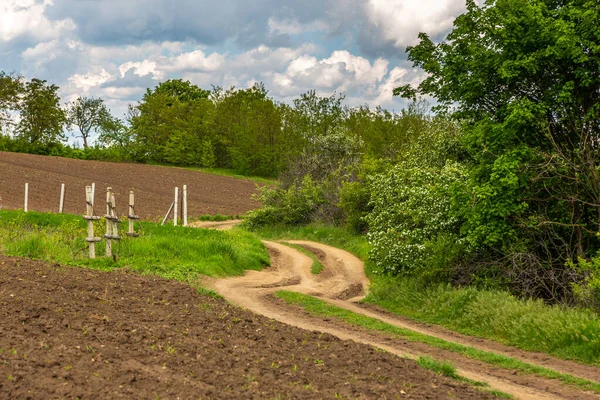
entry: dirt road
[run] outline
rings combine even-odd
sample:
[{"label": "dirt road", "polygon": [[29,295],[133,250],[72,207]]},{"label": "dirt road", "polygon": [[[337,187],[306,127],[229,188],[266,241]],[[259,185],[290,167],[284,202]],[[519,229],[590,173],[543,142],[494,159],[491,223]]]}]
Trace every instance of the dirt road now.
[{"label": "dirt road", "polygon": [[488,383],[491,387],[511,394],[520,399],[595,399],[600,398],[597,394],[575,389],[558,381],[519,373],[490,365],[447,351],[420,343],[408,342],[398,338],[357,328],[333,319],[310,316],[301,308],[288,305],[274,297],[273,293],[279,290],[293,291],[315,296],[337,306],[384,321],[389,324],[484,350],[507,355],[534,364],[543,366],[592,380],[597,380],[600,375],[600,369],[553,358],[546,355],[526,352],[474,338],[455,334],[436,328],[430,328],[356,304],[368,290],[369,282],[364,273],[364,264],[351,254],[339,249],[317,243],[302,241],[288,241],[294,244],[302,246],[316,255],[325,266],[325,270],[317,276],[311,273],[312,259],[296,250],[279,243],[265,242],[271,254],[272,265],[269,269],[261,271],[249,271],[245,276],[204,282],[229,301],[254,312],[300,328],[325,332],[345,340],[349,339],[378,347],[396,355],[413,358],[424,355],[452,362],[461,375],[474,380]]}]

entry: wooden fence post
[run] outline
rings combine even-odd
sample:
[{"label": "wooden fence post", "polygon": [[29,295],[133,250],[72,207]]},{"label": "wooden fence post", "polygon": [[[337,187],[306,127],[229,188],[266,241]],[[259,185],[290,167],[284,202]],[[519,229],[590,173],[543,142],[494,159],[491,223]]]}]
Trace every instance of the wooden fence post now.
[{"label": "wooden fence post", "polygon": [[140,217],[135,214],[135,199],[134,192],[135,191],[131,190],[129,196],[129,211],[128,215],[129,225],[129,229],[127,235],[131,237],[137,237],[140,235],[134,232],[134,220],[140,219],[138,218]]},{"label": "wooden fence post", "polygon": [[106,243],[106,249],[105,253],[107,257],[112,257],[112,241],[111,243],[112,230],[111,211],[112,213],[111,200],[111,196],[112,188],[107,186],[106,199],[106,213],[105,217],[106,221],[106,229],[105,233]]},{"label": "wooden fence post", "polygon": [[28,183],[25,183],[25,187],[24,202],[24,212],[27,213],[28,211],[28,200],[29,188]]},{"label": "wooden fence post", "polygon": [[182,201],[183,201],[182,207],[183,209],[183,226],[187,226],[188,225],[187,216],[187,185],[183,185]]},{"label": "wooden fence post", "polygon": [[[65,185],[63,182],[61,185],[60,199],[59,208],[59,213],[63,213],[64,204],[65,190]],[[86,197],[87,195],[87,190],[86,192]]]},{"label": "wooden fence post", "polygon": [[179,188],[177,187],[175,187],[174,198],[174,226],[177,226],[178,224],[178,202]]},{"label": "wooden fence post", "polygon": [[113,255],[112,250],[112,241],[117,241],[121,239],[118,234],[118,227],[119,219],[116,213],[116,209],[115,196],[113,192],[112,193],[112,188],[108,187],[107,190],[106,202],[107,206],[107,212],[105,216],[106,222],[106,234],[104,235],[106,239],[106,256],[110,257]]},{"label": "wooden fence post", "polygon": [[94,259],[96,257],[95,248],[95,243],[99,242],[103,239],[99,237],[94,237],[94,228],[93,221],[101,218],[93,215],[92,189],[90,186],[86,186],[86,215],[84,215],[84,219],[88,220],[88,236],[85,240],[89,245],[89,255],[90,259]]},{"label": "wooden fence post", "polygon": [[95,183],[92,183],[91,186],[91,190],[92,196],[91,203],[92,207],[94,206],[95,196]]}]

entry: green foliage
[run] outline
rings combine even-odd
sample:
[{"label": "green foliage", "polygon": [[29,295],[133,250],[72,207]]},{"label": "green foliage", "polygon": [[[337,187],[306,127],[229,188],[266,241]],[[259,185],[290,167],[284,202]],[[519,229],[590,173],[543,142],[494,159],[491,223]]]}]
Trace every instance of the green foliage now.
[{"label": "green foliage", "polygon": [[543,297],[555,301],[573,301],[571,282],[582,277],[569,272],[564,264],[592,258],[600,248],[597,232],[600,224],[600,193],[598,137],[600,130],[600,82],[599,31],[600,10],[594,1],[582,0],[568,2],[503,0],[488,0],[479,5],[471,0],[467,2],[467,12],[457,18],[452,31],[444,42],[435,44],[425,32],[419,35],[420,43],[407,49],[411,61],[427,73],[427,77],[416,89],[406,86],[396,89],[395,94],[411,98],[421,95],[434,96],[438,102],[438,110],[451,110],[456,119],[464,122],[464,133],[461,142],[469,157],[469,181],[462,191],[454,193],[453,202],[463,223],[461,232],[479,253],[474,261],[477,269],[499,270],[498,276],[506,278],[514,292]]},{"label": "green foliage", "polygon": [[289,224],[298,224],[307,223],[311,221],[315,212],[324,203],[323,194],[321,188],[310,176],[306,175],[302,180],[285,189],[280,187],[276,188],[264,187],[260,188],[260,194],[255,198],[265,206],[261,208],[248,212],[245,224],[250,227],[280,223]]},{"label": "green foliage", "polygon": [[79,136],[74,136],[83,138],[83,146],[86,150],[89,146],[88,141],[95,131],[113,130],[116,123],[110,113],[103,100],[99,98],[95,98],[79,97],[78,99],[68,104],[66,112],[67,116],[67,122],[69,128],[76,127],[79,131]]},{"label": "green foliage", "polygon": [[451,275],[452,261],[460,255],[460,248],[464,242],[459,234],[461,220],[451,213],[451,189],[465,182],[467,176],[464,167],[456,163],[449,163],[440,169],[400,163],[388,173],[375,177],[371,185],[372,191],[371,203],[374,210],[365,218],[369,226],[368,238],[373,247],[371,257],[383,271],[395,273],[410,273],[425,277],[447,278]]},{"label": "green foliage", "polygon": [[17,125],[16,130],[18,137],[31,144],[40,144],[47,145],[59,142],[64,140],[63,128],[66,122],[66,116],[64,111],[60,107],[60,100],[58,93],[59,87],[55,85],[48,85],[46,81],[34,78],[25,84],[23,91],[22,98],[19,103],[18,109],[20,112],[20,120]]},{"label": "green foliage", "polygon": [[595,309],[600,309],[600,256],[597,255],[589,260],[581,258],[577,264],[570,262],[569,267],[583,273],[585,277],[582,281],[573,284],[574,292],[575,294],[582,304]]},{"label": "green foliage", "polygon": [[[94,260],[87,259],[87,244],[83,241],[87,234],[87,222],[80,217],[64,214],[23,213],[18,211],[0,211],[0,251],[8,255],[23,256],[71,265],[104,269],[125,268],[144,273],[157,274],[164,277],[186,281],[197,285],[198,274],[218,277],[242,274],[247,269],[258,270],[269,263],[268,253],[257,237],[241,230],[235,230],[228,232],[168,226],[142,222],[138,228],[144,233],[138,238],[125,237],[112,246],[117,260],[101,257]],[[104,253],[104,242],[97,244],[97,255]],[[96,231],[101,231],[103,221],[99,221]]]}]

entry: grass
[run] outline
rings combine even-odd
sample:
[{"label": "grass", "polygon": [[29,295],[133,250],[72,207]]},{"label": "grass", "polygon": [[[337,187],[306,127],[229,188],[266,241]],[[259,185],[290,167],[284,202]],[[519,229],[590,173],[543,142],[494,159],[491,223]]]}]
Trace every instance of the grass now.
[{"label": "grass", "polygon": [[311,314],[321,316],[337,318],[348,323],[368,329],[392,334],[408,341],[424,343],[430,346],[454,352],[473,359],[510,370],[515,370],[523,373],[535,375],[545,378],[558,380],[562,382],[586,390],[590,390],[600,394],[600,383],[594,382],[567,374],[560,373],[551,369],[530,364],[513,358],[455,343],[391,325],[374,318],[361,315],[332,305],[310,296],[293,292],[279,291],[276,296],[291,304],[301,306]]},{"label": "grass", "polygon": [[193,218],[193,220],[204,221],[218,222],[232,220],[239,219],[242,217],[238,216],[217,214],[213,215],[205,214],[207,215],[202,215],[197,218]]},{"label": "grass", "polygon": [[[114,258],[101,257],[105,251],[104,242],[96,244],[96,253],[99,257],[93,260],[87,258],[87,244],[83,240],[87,236],[86,223],[81,217],[72,215],[14,211],[0,211],[0,251],[5,255],[21,256],[69,265],[108,270],[119,268],[126,268],[141,273],[154,274],[167,278],[197,284],[197,278],[199,274],[217,277],[240,275],[246,270],[257,270],[269,263],[268,252],[258,238],[250,233],[238,230],[228,232],[169,226],[160,226],[160,224],[143,222],[135,227],[143,234],[138,238],[130,238],[124,235],[122,240],[113,245]],[[103,221],[97,221],[96,236],[100,236],[104,229]]]},{"label": "grass", "polygon": [[452,363],[440,361],[430,357],[422,356],[416,360],[419,365],[424,368],[432,371],[439,375],[442,375],[457,381],[466,383],[484,392],[489,393],[499,398],[513,399],[514,396],[498,390],[490,390],[487,383],[475,381],[458,374],[455,367]]},{"label": "grass", "polygon": [[273,185],[277,183],[277,179],[257,176],[249,176],[243,175],[234,170],[230,169],[220,168],[208,168],[186,167],[176,167],[210,174],[215,175],[224,176],[251,181],[258,184],[267,185]]},{"label": "grass", "polygon": [[311,272],[316,275],[320,274],[325,268],[324,266],[314,254],[303,247],[298,245],[286,242],[282,242],[282,244],[295,249],[306,255],[312,259],[313,263],[311,268]]},{"label": "grass", "polygon": [[365,261],[365,272],[371,280],[370,292],[365,302],[377,305],[391,312],[421,322],[437,324],[464,334],[489,339],[525,350],[548,353],[557,357],[593,365],[600,365],[600,315],[591,311],[561,306],[550,306],[539,300],[524,300],[516,298],[506,291],[483,290],[472,287],[455,288],[448,284],[424,285],[413,278],[381,275],[378,269],[368,258],[370,247],[364,236],[350,234],[346,229],[317,225],[294,227],[281,225],[254,230],[257,234],[270,239],[296,239],[313,240],[345,249]]},{"label": "grass", "polygon": [[382,307],[394,313],[424,322],[441,325],[465,334],[486,338],[527,350],[548,353],[564,359],[569,359],[593,365],[600,365],[600,315],[590,311],[560,306],[550,306],[539,300],[521,300],[503,291],[481,290],[474,288],[455,288],[446,284],[431,285],[425,286],[410,278],[388,277],[379,276],[372,281],[371,291],[365,301]]}]

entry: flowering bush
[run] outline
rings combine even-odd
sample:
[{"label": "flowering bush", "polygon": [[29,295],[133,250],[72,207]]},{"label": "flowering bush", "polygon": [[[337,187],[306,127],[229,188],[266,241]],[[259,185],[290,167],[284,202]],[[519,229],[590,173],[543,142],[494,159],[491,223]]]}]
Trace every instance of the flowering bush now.
[{"label": "flowering bush", "polygon": [[396,166],[387,173],[375,177],[372,182],[372,190],[371,203],[373,210],[366,218],[369,228],[368,238],[372,245],[371,257],[383,271],[394,273],[417,273],[423,276],[436,276],[448,270],[452,258],[459,257],[464,241],[459,235],[460,220],[451,214],[451,192],[453,187],[464,185],[467,179],[466,167],[456,162],[447,162],[442,168],[418,166],[416,162],[405,162]]}]

